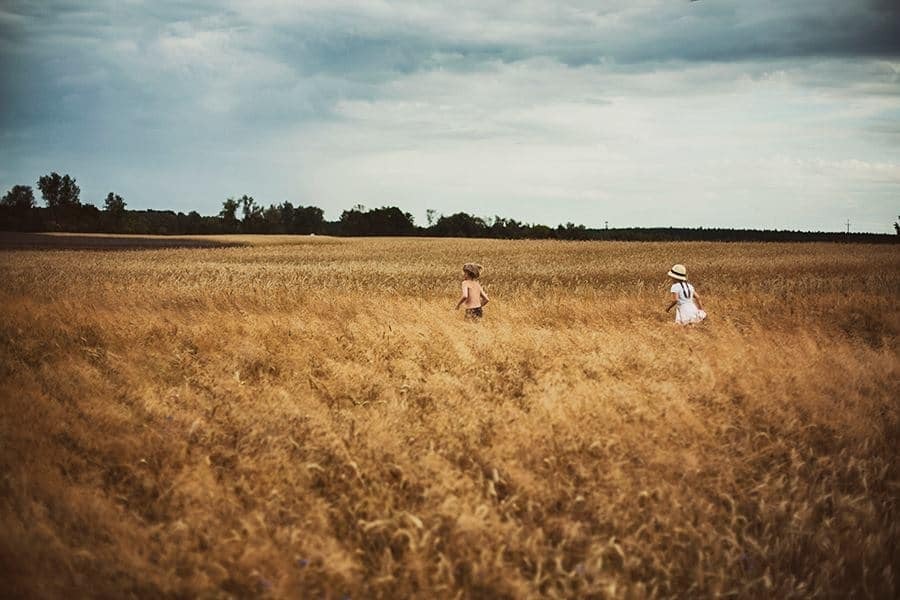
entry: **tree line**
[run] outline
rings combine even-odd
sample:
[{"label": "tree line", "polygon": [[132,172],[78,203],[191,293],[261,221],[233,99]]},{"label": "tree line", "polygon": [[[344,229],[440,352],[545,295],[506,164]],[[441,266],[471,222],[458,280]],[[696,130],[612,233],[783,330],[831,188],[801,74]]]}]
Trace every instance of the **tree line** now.
[{"label": "tree line", "polygon": [[670,241],[688,240],[709,241],[835,241],[896,242],[900,237],[900,225],[894,224],[898,235],[857,233],[811,232],[714,228],[590,228],[570,222],[556,227],[526,223],[498,216],[487,219],[461,212],[446,216],[427,210],[427,226],[417,226],[412,215],[394,206],[369,209],[360,204],[344,211],[336,222],[325,220],[323,209],[313,206],[295,205],[288,201],[263,207],[251,196],[231,197],[223,201],[221,211],[215,216],[200,215],[196,210],[186,213],[167,210],[129,210],[123,197],[111,191],[103,201],[103,209],[80,200],[80,189],[73,177],[54,172],[39,178],[37,184],[45,206],[37,206],[32,186],[14,185],[0,201],[0,230],[171,235],[176,234],[312,234],[346,236],[418,236],[526,239]]}]

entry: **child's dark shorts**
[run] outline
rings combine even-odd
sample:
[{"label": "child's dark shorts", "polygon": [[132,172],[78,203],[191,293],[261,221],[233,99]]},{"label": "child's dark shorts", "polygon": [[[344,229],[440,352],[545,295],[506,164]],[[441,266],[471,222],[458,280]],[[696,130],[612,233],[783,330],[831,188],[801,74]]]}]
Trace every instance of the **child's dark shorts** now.
[{"label": "child's dark shorts", "polygon": [[483,316],[483,309],[480,307],[476,308],[470,308],[466,309],[465,314],[466,319],[470,319],[475,320],[481,319]]}]

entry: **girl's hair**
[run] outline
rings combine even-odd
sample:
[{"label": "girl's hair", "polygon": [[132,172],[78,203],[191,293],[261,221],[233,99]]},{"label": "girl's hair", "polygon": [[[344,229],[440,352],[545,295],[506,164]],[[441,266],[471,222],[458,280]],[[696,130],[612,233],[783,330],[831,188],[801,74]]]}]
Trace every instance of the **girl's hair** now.
[{"label": "girl's hair", "polygon": [[475,263],[465,263],[463,266],[463,271],[469,275],[474,279],[477,279],[480,275],[483,269],[482,265]]}]

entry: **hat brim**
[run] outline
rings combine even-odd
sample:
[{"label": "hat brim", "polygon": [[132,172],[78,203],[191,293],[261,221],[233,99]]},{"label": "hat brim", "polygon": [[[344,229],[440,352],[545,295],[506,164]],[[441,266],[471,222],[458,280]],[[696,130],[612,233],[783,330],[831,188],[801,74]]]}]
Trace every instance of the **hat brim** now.
[{"label": "hat brim", "polygon": [[682,275],[672,272],[674,271],[669,271],[667,274],[669,277],[680,281],[686,281],[687,279],[686,275]]}]

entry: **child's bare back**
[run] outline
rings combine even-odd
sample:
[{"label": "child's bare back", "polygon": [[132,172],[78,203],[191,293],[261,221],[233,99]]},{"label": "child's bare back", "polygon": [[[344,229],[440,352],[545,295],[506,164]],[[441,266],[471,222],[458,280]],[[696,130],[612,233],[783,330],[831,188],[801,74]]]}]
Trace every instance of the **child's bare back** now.
[{"label": "child's bare back", "polygon": [[466,318],[480,319],[483,315],[482,307],[488,303],[489,299],[481,285],[477,280],[483,268],[481,265],[474,263],[466,263],[463,268],[465,278],[462,283],[462,295],[456,307],[458,309],[464,305],[466,310]]},{"label": "child's bare back", "polygon": [[478,308],[482,307],[482,296],[486,297],[486,296],[480,283],[476,280],[465,279],[462,283],[462,295],[465,300],[464,305],[465,309]]}]

